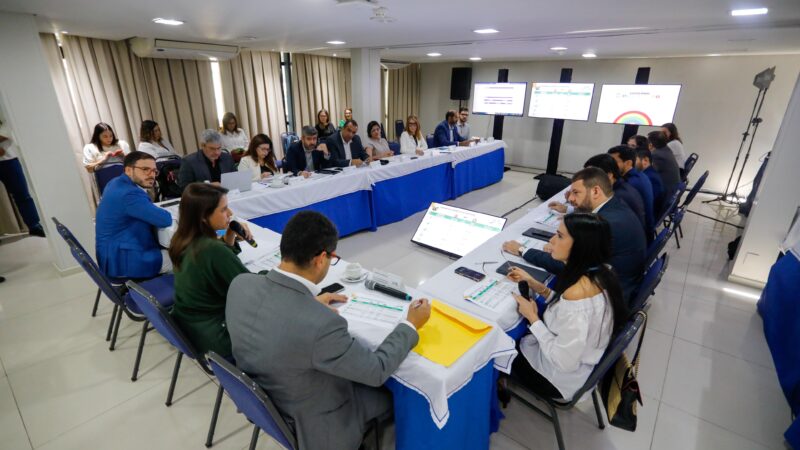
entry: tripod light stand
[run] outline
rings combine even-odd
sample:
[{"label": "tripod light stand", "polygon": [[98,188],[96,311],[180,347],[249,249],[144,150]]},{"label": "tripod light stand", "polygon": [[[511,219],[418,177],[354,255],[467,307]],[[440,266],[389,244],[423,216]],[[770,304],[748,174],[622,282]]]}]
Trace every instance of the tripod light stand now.
[{"label": "tripod light stand", "polygon": [[[757,74],[754,79],[753,85],[759,89],[757,94],[746,130],[742,135],[742,139],[724,192],[725,193],[703,203],[721,202],[736,205],[740,204],[737,192],[744,170],[750,155],[755,137],[759,126],[764,121],[759,116],[767,92],[771,83],[775,77],[775,67],[773,66]],[[729,190],[743,149],[747,144],[747,150],[736,181],[732,190]]]}]

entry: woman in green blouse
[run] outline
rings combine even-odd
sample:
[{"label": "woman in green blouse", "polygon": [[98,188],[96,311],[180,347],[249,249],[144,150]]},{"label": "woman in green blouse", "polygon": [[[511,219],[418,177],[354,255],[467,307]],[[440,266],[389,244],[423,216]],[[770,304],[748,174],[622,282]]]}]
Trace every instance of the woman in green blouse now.
[{"label": "woman in green blouse", "polygon": [[[236,242],[237,236],[229,227],[232,215],[227,202],[227,189],[207,183],[191,183],[184,191],[180,202],[178,228],[171,241],[169,255],[174,267],[175,281],[175,301],[172,311],[172,316],[199,353],[204,354],[210,350],[224,356],[231,356],[231,343],[225,321],[225,309],[227,292],[230,284],[237,275],[249,272],[236,255],[241,251]],[[217,230],[224,231],[224,236],[218,239]],[[242,223],[248,235],[251,231]]]}]

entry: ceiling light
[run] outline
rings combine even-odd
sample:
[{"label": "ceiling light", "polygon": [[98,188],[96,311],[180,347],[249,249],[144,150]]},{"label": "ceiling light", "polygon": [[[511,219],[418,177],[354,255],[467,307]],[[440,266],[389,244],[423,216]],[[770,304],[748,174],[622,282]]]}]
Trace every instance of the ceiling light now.
[{"label": "ceiling light", "polygon": [[334,52],[332,56],[335,57],[338,55],[335,53]]},{"label": "ceiling light", "polygon": [[553,51],[565,51],[568,49],[565,47],[557,46],[555,47],[551,47],[550,50]]},{"label": "ceiling light", "polygon": [[705,56],[712,57],[721,56],[721,54],[715,53],[711,53],[713,54],[708,54]]},{"label": "ceiling light", "polygon": [[217,62],[219,60],[215,57],[209,57],[209,61],[213,62]]},{"label": "ceiling light", "polygon": [[479,29],[473,30],[475,33],[480,34],[491,34],[498,33],[499,31],[495,29],[491,28],[487,28],[483,29]]},{"label": "ceiling light", "polygon": [[469,60],[474,61],[480,61],[483,59],[480,57],[470,57]]},{"label": "ceiling light", "polygon": [[594,53],[592,52],[582,53],[582,57],[587,58],[595,58],[598,56]]},{"label": "ceiling light", "polygon": [[432,57],[438,57],[442,55],[441,53],[435,52],[430,52],[432,53],[427,53],[427,56]]},{"label": "ceiling light", "polygon": [[760,15],[764,15],[768,13],[768,8],[754,8],[752,9],[740,9],[731,11],[731,16],[747,16]]},{"label": "ceiling light", "polygon": [[344,41],[334,40],[330,40],[332,41],[328,41],[325,43],[332,45],[343,45],[347,43]]},{"label": "ceiling light", "polygon": [[158,24],[176,26],[184,24],[184,21],[179,20],[175,19],[156,18],[152,21]]},{"label": "ceiling light", "polygon": [[621,27],[619,28],[593,29],[585,30],[580,30],[567,32],[566,34],[574,34],[595,33],[601,33],[612,32],[627,31],[644,30],[648,27]]}]

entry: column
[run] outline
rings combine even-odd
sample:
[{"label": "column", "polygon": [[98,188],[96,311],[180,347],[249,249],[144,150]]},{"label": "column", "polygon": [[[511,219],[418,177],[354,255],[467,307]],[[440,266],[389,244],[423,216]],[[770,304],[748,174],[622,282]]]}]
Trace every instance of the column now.
[{"label": "column", "polygon": [[380,73],[380,50],[360,48],[350,50],[351,58],[352,107],[354,111],[354,117],[359,124],[359,134],[363,141],[367,136],[367,124],[373,120],[381,122],[383,117],[380,98],[381,94]]}]

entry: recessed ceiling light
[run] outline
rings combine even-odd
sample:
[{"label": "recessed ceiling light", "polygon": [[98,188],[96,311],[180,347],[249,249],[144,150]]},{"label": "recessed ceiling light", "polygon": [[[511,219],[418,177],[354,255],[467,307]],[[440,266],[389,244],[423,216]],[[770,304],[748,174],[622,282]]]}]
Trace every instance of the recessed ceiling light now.
[{"label": "recessed ceiling light", "polygon": [[768,13],[768,8],[753,8],[751,9],[739,9],[730,11],[731,16],[745,16],[760,15],[764,15]]},{"label": "recessed ceiling light", "polygon": [[209,57],[209,61],[213,62],[217,62],[219,60],[215,57]]},{"label": "recessed ceiling light", "polygon": [[592,52],[582,53],[582,57],[587,58],[595,58],[598,56],[594,53]]},{"label": "recessed ceiling light", "polygon": [[491,34],[498,33],[499,31],[495,29],[491,28],[487,28],[483,29],[479,29],[473,30],[475,33],[480,34]]},{"label": "recessed ceiling light", "polygon": [[568,49],[565,47],[557,46],[555,47],[551,47],[550,50],[553,51],[565,51]]},{"label": "recessed ceiling light", "polygon": [[435,52],[430,52],[432,53],[427,53],[427,56],[432,57],[438,57],[442,55],[441,53]]},{"label": "recessed ceiling light", "polygon": [[334,40],[330,40],[332,41],[328,41],[325,43],[332,45],[343,45],[347,43],[344,41]]},{"label": "recessed ceiling light", "polygon": [[152,21],[158,24],[176,26],[184,24],[184,21],[179,20],[175,19],[156,18]]},{"label": "recessed ceiling light", "polygon": [[480,61],[483,59],[480,57],[470,57],[469,59],[472,61]]},{"label": "recessed ceiling light", "polygon": [[712,54],[708,54],[705,56],[713,57],[720,56],[722,55],[717,53],[713,53]]},{"label": "recessed ceiling light", "polygon": [[335,57],[338,55],[335,53],[334,52],[332,56]]}]

